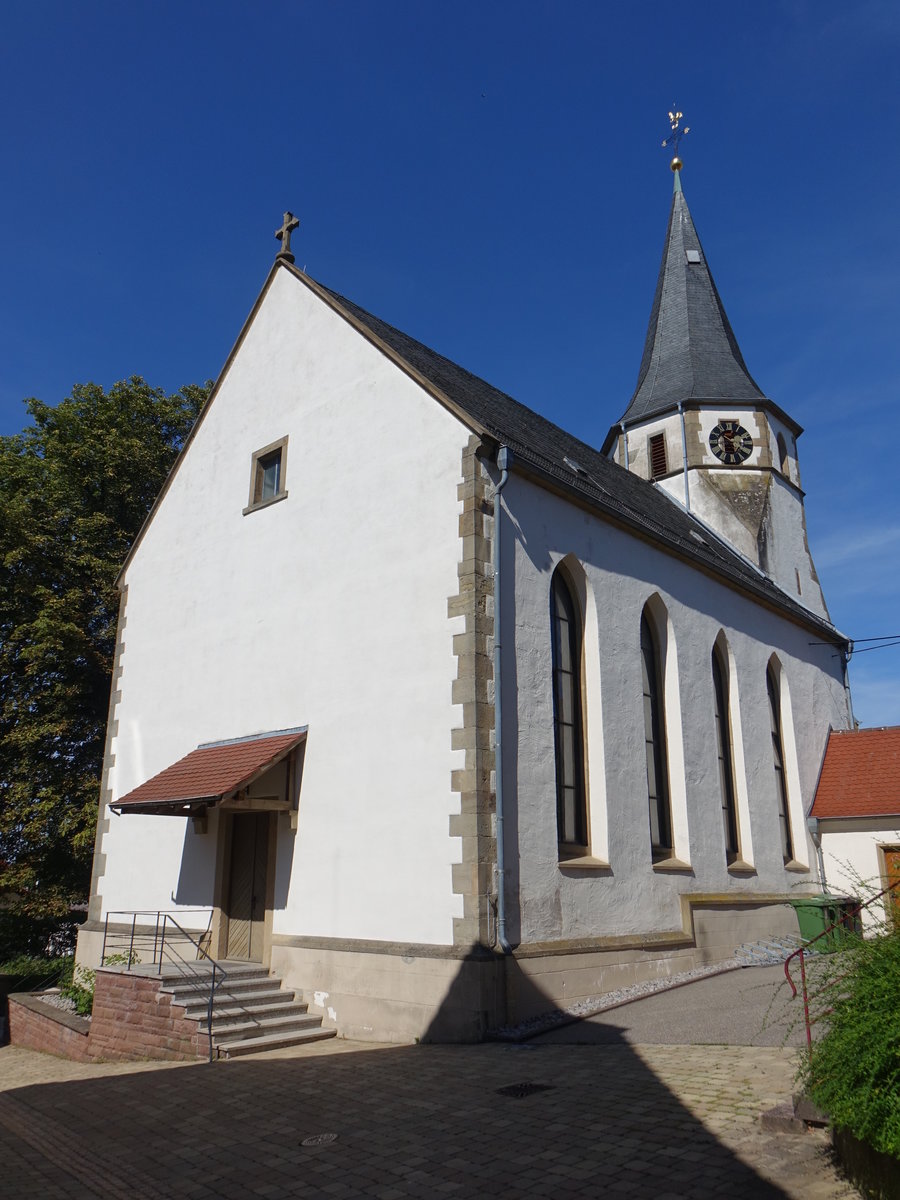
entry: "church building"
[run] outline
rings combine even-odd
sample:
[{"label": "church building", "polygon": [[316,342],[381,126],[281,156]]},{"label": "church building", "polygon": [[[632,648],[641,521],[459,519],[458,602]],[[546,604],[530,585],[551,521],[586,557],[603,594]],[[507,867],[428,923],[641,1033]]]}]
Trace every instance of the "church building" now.
[{"label": "church building", "polygon": [[820,889],[807,820],[829,731],[852,728],[845,639],[831,624],[806,540],[796,421],[758,386],[745,364],[691,218],[676,158],[672,206],[636,391],[597,450],[296,268],[287,213],[280,251],[208,401],[121,571],[121,608],[89,917],[79,936],[79,962],[98,965],[105,937],[168,911],[222,963],[258,962],[285,981],[339,1035],[372,1040],[479,1039],[489,1030],[629,984],[729,958],[739,943],[798,930],[789,898]]}]

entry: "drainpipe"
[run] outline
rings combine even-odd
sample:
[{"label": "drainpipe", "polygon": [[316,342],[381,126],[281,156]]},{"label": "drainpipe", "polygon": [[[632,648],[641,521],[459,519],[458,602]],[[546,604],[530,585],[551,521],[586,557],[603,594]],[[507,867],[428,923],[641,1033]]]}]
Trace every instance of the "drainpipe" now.
[{"label": "drainpipe", "polygon": [[679,400],[678,405],[678,410],[680,419],[683,460],[684,483],[685,495],[685,508],[690,513],[690,502],[686,440],[685,420],[683,407],[683,403]]},{"label": "drainpipe", "polygon": [[500,566],[500,530],[501,504],[500,495],[508,480],[511,454],[505,445],[498,449],[496,462],[501,474],[493,493],[493,517],[492,550],[494,642],[493,653],[494,701],[494,722],[496,842],[497,866],[497,941],[504,955],[509,955],[513,951],[506,937],[505,865],[502,754],[501,623]]},{"label": "drainpipe", "polygon": [[825,895],[829,894],[825,873],[824,858],[822,847],[820,824],[817,818],[811,816],[807,818],[807,827],[817,852],[818,870],[820,884],[822,891]]},{"label": "drainpipe", "polygon": [[623,437],[624,451],[624,466],[627,471],[629,468],[629,450],[627,436],[627,430],[624,421],[619,426]]}]

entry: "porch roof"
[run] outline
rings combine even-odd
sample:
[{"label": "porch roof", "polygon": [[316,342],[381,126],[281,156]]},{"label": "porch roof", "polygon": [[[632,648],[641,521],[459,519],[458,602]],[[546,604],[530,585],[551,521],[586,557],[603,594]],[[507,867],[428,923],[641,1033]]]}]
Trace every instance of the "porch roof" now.
[{"label": "porch roof", "polygon": [[810,815],[817,818],[891,817],[895,819],[900,812],[900,726],[830,732],[814,802]]},{"label": "porch roof", "polygon": [[189,815],[210,807],[234,795],[283,759],[306,738],[307,727],[258,734],[217,743],[203,744],[110,805],[113,810],[123,813],[174,815]]}]

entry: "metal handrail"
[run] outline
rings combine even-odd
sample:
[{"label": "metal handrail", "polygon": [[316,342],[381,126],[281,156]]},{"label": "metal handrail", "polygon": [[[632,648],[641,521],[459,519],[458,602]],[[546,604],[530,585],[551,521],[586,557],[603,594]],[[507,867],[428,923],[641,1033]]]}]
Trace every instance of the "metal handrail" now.
[{"label": "metal handrail", "polygon": [[[128,953],[126,959],[126,971],[130,972],[136,960],[134,945],[139,916],[153,917],[153,944],[151,965],[158,965],[157,974],[162,975],[163,961],[168,948],[168,959],[184,974],[191,974],[199,978],[199,973],[190,966],[190,962],[173,947],[173,940],[171,936],[166,947],[166,925],[172,925],[197,951],[196,960],[205,959],[211,966],[210,987],[207,1005],[207,1026],[210,1062],[214,1061],[212,1021],[215,993],[228,976],[223,967],[196,938],[177,921],[171,912],[163,910],[115,910],[107,913],[104,930],[104,938],[101,956],[101,967],[105,962],[111,916],[131,916],[131,924]],[[208,913],[207,927],[200,937],[209,933],[212,917],[211,910],[204,909],[178,909],[178,913],[182,916],[189,912],[201,912]]]},{"label": "metal handrail", "polygon": [[790,966],[793,959],[799,958],[806,1035],[808,1050],[812,1050],[811,1026],[814,1022],[810,1018],[805,962],[805,952],[822,939],[827,937],[837,929],[847,930],[847,922],[855,920],[863,910],[867,909],[878,900],[900,888],[900,880],[897,880],[867,901],[858,903],[855,907],[847,911],[841,919],[827,926],[820,934],[804,943],[785,959],[784,968],[785,976],[791,989],[791,1000],[798,996],[798,989],[791,975]]}]

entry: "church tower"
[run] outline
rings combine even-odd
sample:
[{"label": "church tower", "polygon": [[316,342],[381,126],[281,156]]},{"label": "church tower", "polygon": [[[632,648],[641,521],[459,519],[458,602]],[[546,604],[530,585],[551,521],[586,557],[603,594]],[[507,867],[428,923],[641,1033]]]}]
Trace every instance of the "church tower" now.
[{"label": "church tower", "polygon": [[602,451],[627,469],[658,484],[804,606],[827,619],[827,610],[808,547],[797,448],[801,427],[760,389],[748,370],[708,266],[681,185],[681,160],[673,159],[674,191],[663,255],[635,392],[620,421],[610,429]]}]

